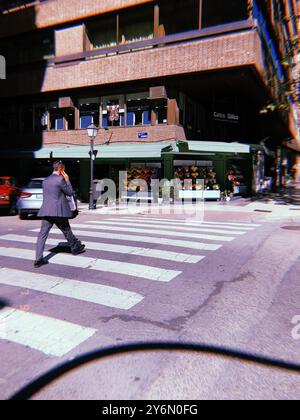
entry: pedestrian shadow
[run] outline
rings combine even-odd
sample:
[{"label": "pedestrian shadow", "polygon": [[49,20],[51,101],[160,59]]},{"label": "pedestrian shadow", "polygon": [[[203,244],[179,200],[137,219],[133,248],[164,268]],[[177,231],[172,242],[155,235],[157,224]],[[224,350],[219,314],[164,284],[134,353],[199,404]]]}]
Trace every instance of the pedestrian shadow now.
[{"label": "pedestrian shadow", "polygon": [[71,249],[68,243],[59,243],[57,246],[49,250],[49,254],[44,258],[47,262],[50,262],[50,260],[59,254],[71,254]]},{"label": "pedestrian shadow", "polygon": [[55,247],[48,251],[51,253],[56,254],[64,253],[71,254],[71,249],[68,243],[62,243],[64,242],[60,243]]}]

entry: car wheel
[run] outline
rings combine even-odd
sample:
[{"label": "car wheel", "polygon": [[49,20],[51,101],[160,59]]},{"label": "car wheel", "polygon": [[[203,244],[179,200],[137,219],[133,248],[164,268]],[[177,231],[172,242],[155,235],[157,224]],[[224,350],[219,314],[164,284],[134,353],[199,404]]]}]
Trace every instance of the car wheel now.
[{"label": "car wheel", "polygon": [[20,220],[27,220],[28,218],[28,214],[23,212],[20,212],[19,215]]}]

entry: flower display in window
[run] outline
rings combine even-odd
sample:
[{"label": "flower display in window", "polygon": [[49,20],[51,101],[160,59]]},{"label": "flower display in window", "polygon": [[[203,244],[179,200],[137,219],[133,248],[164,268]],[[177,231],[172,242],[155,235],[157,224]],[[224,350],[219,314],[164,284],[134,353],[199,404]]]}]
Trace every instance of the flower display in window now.
[{"label": "flower display in window", "polygon": [[175,177],[180,180],[184,189],[189,190],[202,190],[203,186],[196,180],[204,180],[205,190],[219,190],[220,186],[217,183],[216,178],[216,174],[212,168],[208,167],[189,166],[191,167],[179,167],[175,172]]}]

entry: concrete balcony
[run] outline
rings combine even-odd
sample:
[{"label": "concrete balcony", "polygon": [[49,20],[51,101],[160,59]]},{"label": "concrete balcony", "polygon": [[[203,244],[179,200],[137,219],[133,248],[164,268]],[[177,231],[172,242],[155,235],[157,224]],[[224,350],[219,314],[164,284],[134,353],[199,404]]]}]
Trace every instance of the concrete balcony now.
[{"label": "concrete balcony", "polygon": [[67,57],[59,57],[55,60],[48,62],[48,66],[32,69],[25,69],[20,72],[10,74],[0,96],[9,96],[53,92],[97,86],[108,86],[120,83],[153,79],[171,76],[196,74],[202,72],[249,66],[254,67],[264,78],[264,69],[259,35],[252,21],[246,21],[235,24],[227,25],[227,33],[225,27],[195,32],[148,41],[137,45],[120,46],[118,51],[92,51]]}]

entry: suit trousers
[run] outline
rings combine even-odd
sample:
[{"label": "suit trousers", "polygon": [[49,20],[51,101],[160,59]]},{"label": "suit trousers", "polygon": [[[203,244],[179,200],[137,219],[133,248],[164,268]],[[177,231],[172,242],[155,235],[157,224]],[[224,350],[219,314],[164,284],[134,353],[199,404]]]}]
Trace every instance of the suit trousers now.
[{"label": "suit trousers", "polygon": [[51,230],[54,225],[63,233],[72,251],[75,249],[79,242],[79,241],[74,235],[71,229],[70,224],[68,219],[64,218],[44,218],[42,222],[41,230],[38,237],[36,252],[36,261],[40,261],[43,257],[44,252],[47,239]]}]

